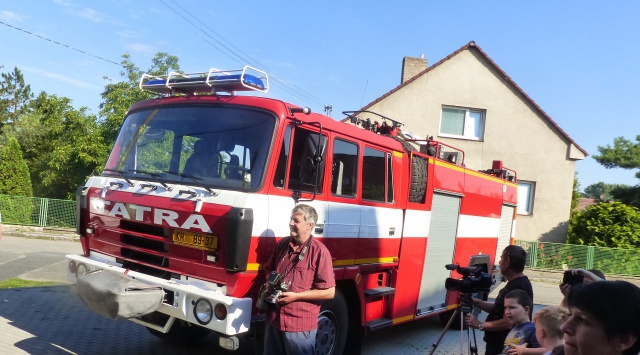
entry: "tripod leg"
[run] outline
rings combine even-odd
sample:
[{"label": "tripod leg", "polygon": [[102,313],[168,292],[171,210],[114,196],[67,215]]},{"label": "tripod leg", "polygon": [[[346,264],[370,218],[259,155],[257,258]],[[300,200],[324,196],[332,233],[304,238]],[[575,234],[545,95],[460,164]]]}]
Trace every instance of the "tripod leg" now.
[{"label": "tripod leg", "polygon": [[462,314],[461,313],[458,308],[457,308],[447,323],[445,327],[440,334],[437,339],[432,345],[432,348],[429,354],[430,355],[432,355],[435,351],[445,334],[453,322],[456,318],[458,314]]},{"label": "tripod leg", "polygon": [[[477,344],[476,338],[475,329],[468,325],[467,330],[467,334],[468,354],[471,355],[478,355]],[[463,342],[462,337],[463,329],[462,331],[463,322],[461,321],[461,329],[460,350],[460,354],[462,354],[462,344]],[[471,339],[471,335],[473,335],[473,344],[471,340]],[[464,314],[465,313],[461,313],[461,320]]]},{"label": "tripod leg", "polygon": [[470,355],[478,355],[477,344],[475,329],[474,329],[470,327],[468,329],[473,335],[473,345],[471,342],[471,337],[472,336],[468,335],[469,339],[469,351]]},{"label": "tripod leg", "polygon": [[[463,349],[462,345],[463,341],[464,323],[464,312],[460,312],[460,338],[459,342],[460,350],[460,354],[463,354]],[[467,329],[469,329],[468,327]]]}]

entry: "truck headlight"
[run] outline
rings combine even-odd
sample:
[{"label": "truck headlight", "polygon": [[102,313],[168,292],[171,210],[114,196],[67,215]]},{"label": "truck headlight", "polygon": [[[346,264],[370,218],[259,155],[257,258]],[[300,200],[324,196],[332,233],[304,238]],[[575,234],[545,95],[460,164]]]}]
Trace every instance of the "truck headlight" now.
[{"label": "truck headlight", "polygon": [[204,325],[209,323],[211,321],[213,314],[213,308],[210,302],[203,298],[199,298],[196,302],[193,310],[195,318],[199,323]]}]

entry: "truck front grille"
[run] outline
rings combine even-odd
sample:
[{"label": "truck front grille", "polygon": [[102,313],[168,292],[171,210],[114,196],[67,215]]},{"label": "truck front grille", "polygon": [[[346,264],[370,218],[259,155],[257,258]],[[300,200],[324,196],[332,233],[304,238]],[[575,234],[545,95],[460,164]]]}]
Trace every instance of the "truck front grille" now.
[{"label": "truck front grille", "polygon": [[165,242],[131,235],[127,234],[122,234],[120,239],[122,243],[132,246],[146,249],[153,250],[158,252],[167,253],[169,250],[168,244]]}]

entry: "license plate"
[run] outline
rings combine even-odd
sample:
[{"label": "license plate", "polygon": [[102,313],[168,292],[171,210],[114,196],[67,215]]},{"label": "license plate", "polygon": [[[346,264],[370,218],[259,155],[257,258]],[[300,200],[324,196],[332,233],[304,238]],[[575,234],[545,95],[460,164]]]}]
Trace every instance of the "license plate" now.
[{"label": "license plate", "polygon": [[213,236],[207,235],[188,232],[184,231],[174,230],[173,233],[173,241],[175,244],[182,245],[204,250],[216,250],[218,241],[218,236]]}]

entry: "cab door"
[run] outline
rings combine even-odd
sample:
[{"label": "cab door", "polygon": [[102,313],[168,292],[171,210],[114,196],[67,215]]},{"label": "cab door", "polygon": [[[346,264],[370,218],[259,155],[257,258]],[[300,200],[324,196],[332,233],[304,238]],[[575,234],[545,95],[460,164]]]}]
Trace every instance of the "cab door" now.
[{"label": "cab door", "polygon": [[307,204],[315,208],[318,214],[318,219],[313,235],[321,239],[324,235],[324,228],[327,218],[327,203],[326,192],[324,191],[327,147],[327,136],[314,129],[316,127],[288,125],[285,130],[274,175],[272,193],[269,194],[269,224],[267,235],[273,234],[277,239],[289,235],[288,223],[291,210],[298,203]]},{"label": "cab door", "polygon": [[362,154],[362,169],[360,189],[361,197],[360,218],[360,225],[356,258],[359,263],[388,263],[398,259],[401,238],[403,211],[395,207],[395,198],[393,186],[392,152],[376,147],[364,146]]}]

